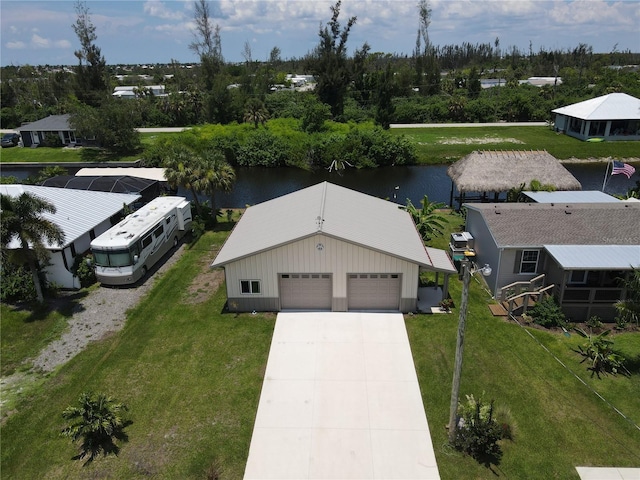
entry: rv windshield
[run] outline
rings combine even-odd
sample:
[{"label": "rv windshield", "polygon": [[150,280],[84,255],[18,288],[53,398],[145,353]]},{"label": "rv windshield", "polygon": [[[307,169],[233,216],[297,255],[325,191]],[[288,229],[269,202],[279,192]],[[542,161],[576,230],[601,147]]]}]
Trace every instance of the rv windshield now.
[{"label": "rv windshield", "polygon": [[133,264],[132,258],[129,250],[102,251],[98,250],[93,250],[93,253],[96,265],[108,267],[118,267],[129,266]]}]

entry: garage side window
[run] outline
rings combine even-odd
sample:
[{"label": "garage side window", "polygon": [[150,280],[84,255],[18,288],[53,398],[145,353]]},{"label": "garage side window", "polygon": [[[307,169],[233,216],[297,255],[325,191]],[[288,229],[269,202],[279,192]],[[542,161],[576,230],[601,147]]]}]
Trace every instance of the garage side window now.
[{"label": "garage side window", "polygon": [[259,280],[240,280],[241,292],[243,294],[261,294],[260,282]]}]

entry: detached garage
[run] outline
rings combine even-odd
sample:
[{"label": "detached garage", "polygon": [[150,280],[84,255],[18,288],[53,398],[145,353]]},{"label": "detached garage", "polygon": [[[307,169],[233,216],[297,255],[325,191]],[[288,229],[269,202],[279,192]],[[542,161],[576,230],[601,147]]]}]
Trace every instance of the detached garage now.
[{"label": "detached garage", "polygon": [[365,310],[416,311],[420,273],[421,269],[444,273],[443,296],[447,295],[448,275],[457,273],[447,252],[425,247],[409,214],[400,205],[325,182],[248,208],[217,255],[211,267],[224,267],[229,311],[323,310],[332,311]]}]

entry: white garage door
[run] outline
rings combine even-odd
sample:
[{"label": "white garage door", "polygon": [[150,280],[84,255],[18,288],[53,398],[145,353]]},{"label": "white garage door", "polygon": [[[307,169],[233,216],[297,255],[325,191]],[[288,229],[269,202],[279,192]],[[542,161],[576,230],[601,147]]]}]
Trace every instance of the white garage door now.
[{"label": "white garage door", "polygon": [[322,310],[331,310],[332,306],[332,286],[331,275],[327,274],[280,274],[280,295],[281,309],[299,309]]},{"label": "white garage door", "polygon": [[401,286],[400,278],[400,274],[348,274],[348,310],[398,310],[399,306]]}]

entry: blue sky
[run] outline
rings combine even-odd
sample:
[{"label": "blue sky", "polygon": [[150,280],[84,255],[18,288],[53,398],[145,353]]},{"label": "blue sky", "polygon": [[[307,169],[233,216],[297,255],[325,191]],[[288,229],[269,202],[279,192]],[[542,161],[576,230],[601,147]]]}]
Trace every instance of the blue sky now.
[{"label": "blue sky", "polygon": [[[610,52],[617,43],[618,50],[640,51],[640,1],[568,0],[431,0],[432,22],[429,31],[433,44],[492,43],[499,36],[502,49],[515,45],[527,52],[531,41],[534,50],[575,48],[580,42],[591,45],[595,52]],[[104,1],[88,0],[87,4],[98,36],[97,42],[108,64],[135,63],[168,63],[173,59],[184,63],[198,61],[188,47],[193,38],[193,0]],[[253,60],[266,60],[272,48],[278,46],[283,58],[302,57],[317,45],[319,25],[331,19],[330,7],[335,1],[310,0],[210,0],[214,23],[220,25],[223,55],[226,61],[242,61],[245,42],[250,45]],[[71,26],[76,18],[73,1],[0,0],[0,65],[77,64],[73,52],[80,46]],[[343,0],[340,18],[344,24],[349,16],[358,16],[348,41],[350,52],[367,41],[373,52],[410,54],[415,45],[418,24],[416,0]]]}]

